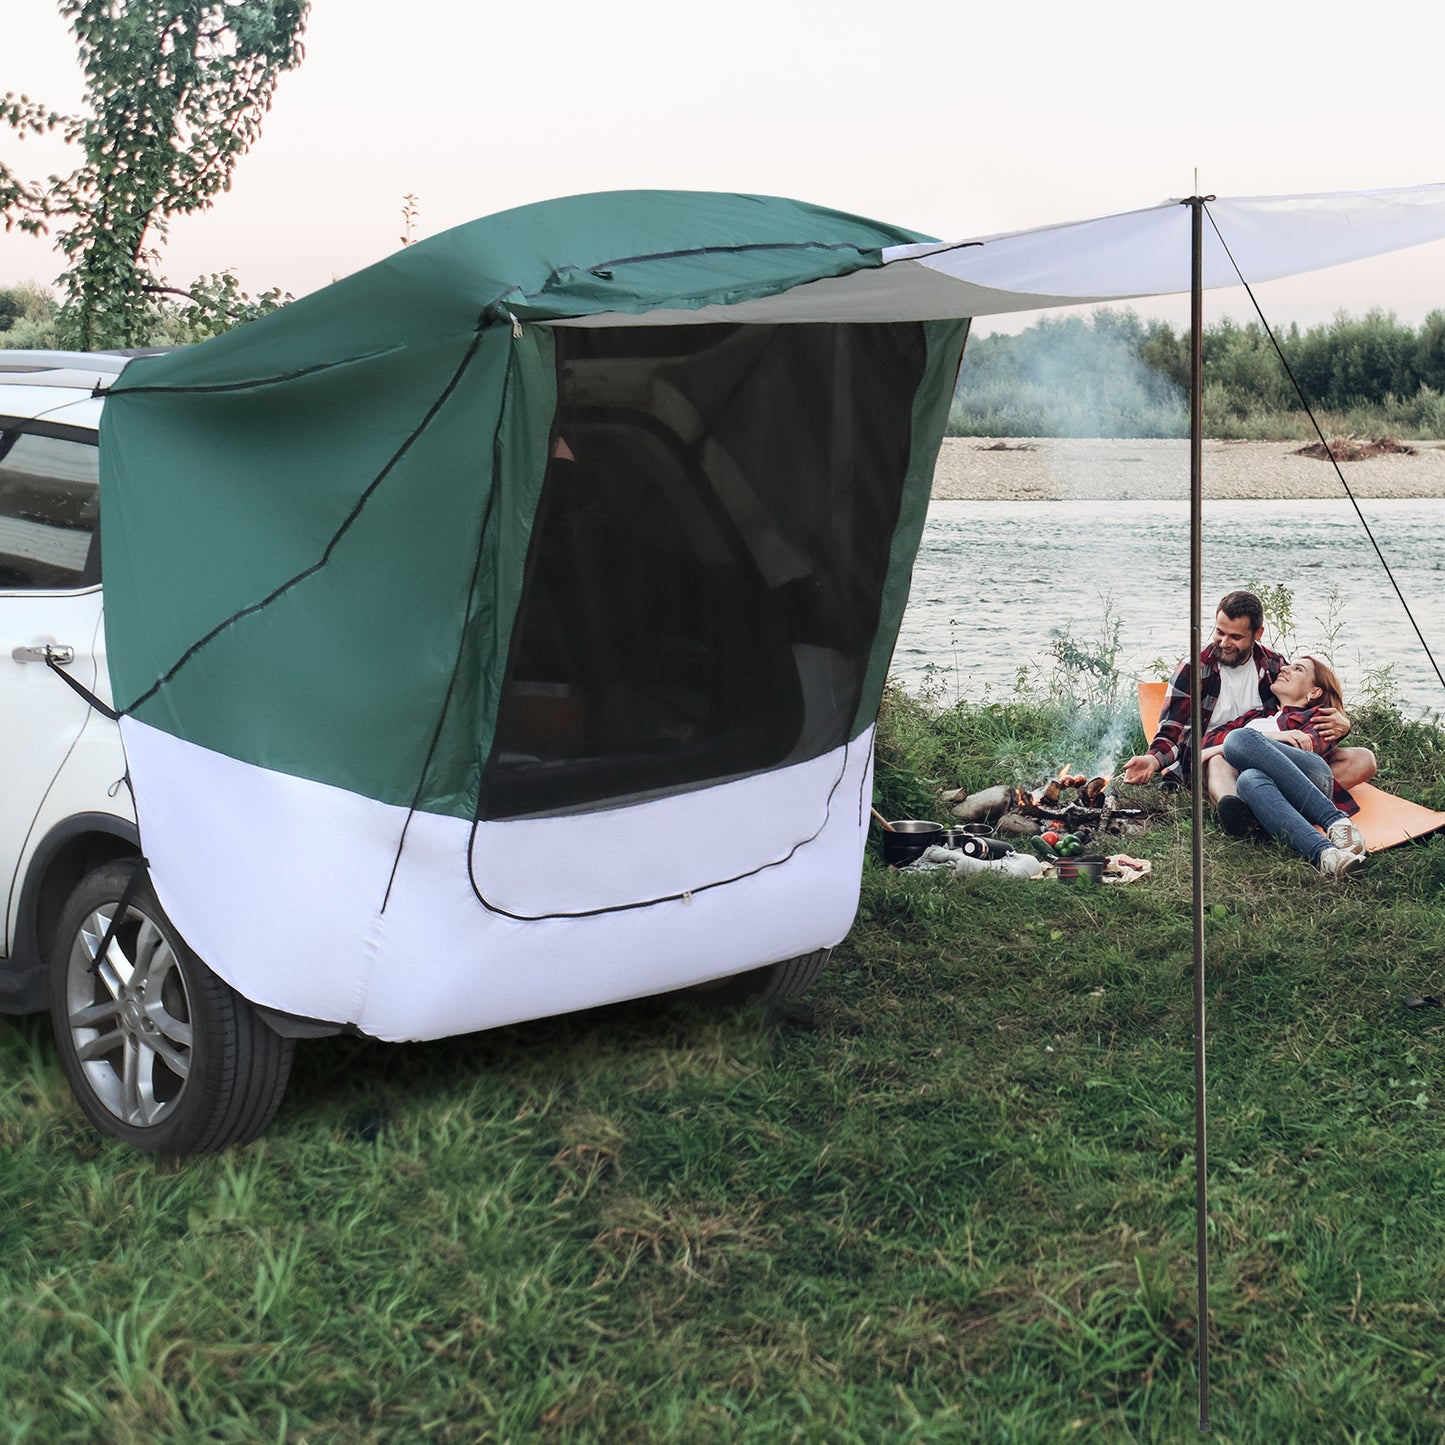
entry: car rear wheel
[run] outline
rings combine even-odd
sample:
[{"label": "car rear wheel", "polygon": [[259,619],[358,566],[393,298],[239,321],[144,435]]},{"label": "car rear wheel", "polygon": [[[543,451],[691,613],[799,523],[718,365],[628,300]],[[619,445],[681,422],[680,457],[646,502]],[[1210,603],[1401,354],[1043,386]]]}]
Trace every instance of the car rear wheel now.
[{"label": "car rear wheel", "polygon": [[832,948],[823,948],[812,952],[694,987],[685,991],[690,996],[725,1007],[737,1007],[752,1002],[777,1002],[802,995],[813,985],[831,957]]},{"label": "car rear wheel", "polygon": [[290,1072],[294,1043],[275,1034],[251,1005],[193,955],[164,913],[144,872],[136,882],[102,958],[97,956],[139,864],[125,860],[96,869],[78,884],[62,913],[51,958],[52,1020],[63,1068],[82,1111],[100,1131],[145,1150],[178,1155],[216,1150],[250,1141],[264,1131],[280,1104]]}]

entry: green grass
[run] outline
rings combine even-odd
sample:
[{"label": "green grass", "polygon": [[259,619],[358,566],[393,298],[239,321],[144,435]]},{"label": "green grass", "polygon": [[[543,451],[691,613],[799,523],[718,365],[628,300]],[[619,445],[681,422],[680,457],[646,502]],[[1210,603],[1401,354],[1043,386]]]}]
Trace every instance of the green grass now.
[{"label": "green grass", "polygon": [[[264,1140],[244,1151],[177,1164],[104,1143],[73,1111],[43,1019],[0,1021],[0,1441],[1037,1441],[1168,1441],[1195,1438],[1193,1059],[1188,815],[1171,801],[1132,850],[1154,860],[1149,880],[1122,890],[898,874],[867,861],[859,922],[809,999],[778,1011],[720,1015],[684,1002],[643,1002],[423,1046],[336,1039],[302,1044],[289,1100]],[[1211,1098],[1211,1341],[1214,1436],[1222,1441],[1439,1441],[1445,1434],[1445,1011],[1403,1007],[1403,996],[1445,995],[1445,842],[1429,842],[1374,857],[1360,884],[1333,888],[1277,848],[1228,840],[1210,823],[1205,841]],[[981,731],[1048,751],[1048,707],[1001,717],[967,707],[933,715],[933,768],[987,776],[987,757],[965,746]],[[1441,743],[1383,713],[1361,732],[1401,765],[1401,789],[1419,797]],[[929,736],[928,717],[897,698],[879,759],[900,771]]]}]

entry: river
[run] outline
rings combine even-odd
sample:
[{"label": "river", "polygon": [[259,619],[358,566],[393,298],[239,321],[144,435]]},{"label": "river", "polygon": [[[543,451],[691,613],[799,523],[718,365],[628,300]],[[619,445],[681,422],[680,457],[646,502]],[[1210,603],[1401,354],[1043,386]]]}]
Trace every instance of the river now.
[{"label": "river", "polygon": [[[1129,677],[1159,677],[1156,660],[1173,665],[1187,652],[1189,599],[1188,511],[1184,503],[1132,501],[966,502],[931,502],[892,671],[912,692],[932,687],[944,700],[997,698],[1011,694],[1021,668],[1033,681],[1051,672],[1061,638],[1093,654],[1108,637],[1108,612],[1119,620],[1119,671]],[[1445,692],[1378,557],[1348,500],[1205,502],[1203,517],[1203,584],[1208,628],[1218,596],[1236,586],[1281,584],[1293,591],[1294,636],[1284,650],[1317,650],[1331,656],[1345,683],[1347,706],[1386,667],[1391,692],[1408,715],[1445,710]],[[1441,670],[1445,672],[1445,499],[1362,501],[1366,520]]]}]

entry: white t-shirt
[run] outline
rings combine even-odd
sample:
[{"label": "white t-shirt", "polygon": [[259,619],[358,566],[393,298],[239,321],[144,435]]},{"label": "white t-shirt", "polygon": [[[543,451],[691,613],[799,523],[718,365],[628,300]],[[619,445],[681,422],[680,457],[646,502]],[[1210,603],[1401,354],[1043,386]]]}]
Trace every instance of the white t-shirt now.
[{"label": "white t-shirt", "polygon": [[1260,706],[1258,671],[1251,657],[1240,665],[1232,667],[1223,666],[1219,668],[1220,692],[1209,720],[1207,730],[1215,729]]}]

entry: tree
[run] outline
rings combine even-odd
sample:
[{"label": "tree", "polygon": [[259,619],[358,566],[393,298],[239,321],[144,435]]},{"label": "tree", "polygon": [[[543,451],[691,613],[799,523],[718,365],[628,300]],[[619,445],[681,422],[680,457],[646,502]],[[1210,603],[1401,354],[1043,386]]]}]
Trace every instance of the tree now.
[{"label": "tree", "polygon": [[1412,362],[1412,371],[1419,384],[1430,387],[1435,393],[1445,393],[1445,311],[1436,309],[1426,317],[1420,329]]},{"label": "tree", "polygon": [[53,228],[69,263],[60,279],[62,326],[74,342],[85,347],[142,345],[154,326],[158,298],[181,295],[221,330],[247,308],[268,309],[280,300],[274,291],[254,302],[239,293],[233,277],[213,277],[186,290],[170,287],[154,269],[172,217],[205,210],[230,186],[234,165],[256,139],[281,75],[299,65],[309,0],[60,0],[59,11],[72,24],[85,77],[85,110],[76,116],[55,113],[24,95],[6,94],[0,117],[21,136],[57,130],[81,151],[82,161],[70,175],[29,184],[0,162],[0,209],[7,227],[44,235]]},{"label": "tree", "polygon": [[54,307],[49,294],[33,283],[7,287],[0,287],[0,332],[7,332],[23,322],[44,323],[52,319]]}]

